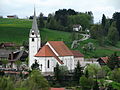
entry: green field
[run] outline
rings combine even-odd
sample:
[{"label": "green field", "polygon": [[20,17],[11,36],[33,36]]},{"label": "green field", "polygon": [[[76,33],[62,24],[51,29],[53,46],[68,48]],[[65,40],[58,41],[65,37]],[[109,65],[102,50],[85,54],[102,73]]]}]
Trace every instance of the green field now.
[{"label": "green field", "polygon": [[83,49],[80,47],[82,47],[86,44],[90,42],[92,42],[96,49],[95,51],[87,52],[85,53],[85,57],[88,58],[93,57],[97,58],[98,57],[102,57],[109,56],[115,52],[117,52],[117,53],[120,57],[120,40],[116,46],[103,46],[105,47],[99,46],[99,45],[97,40],[92,39],[88,39],[88,40],[80,42],[78,48],[75,48],[78,50],[82,52],[83,53],[84,53]]},{"label": "green field", "polygon": [[[29,33],[30,30],[32,26],[32,21],[28,20],[18,19],[0,19],[0,42],[13,42],[18,44],[22,44],[24,40],[25,41],[28,41]],[[49,41],[53,40],[62,41],[60,40],[65,41],[71,41],[70,35],[71,35],[70,33],[66,32],[58,31],[47,29],[41,29],[40,32],[41,37],[43,41],[45,40]]]},{"label": "green field", "polygon": [[[24,42],[22,41],[28,41],[29,33],[30,30],[32,26],[32,22],[31,20],[19,19],[0,19],[0,43],[3,42],[12,42],[16,43],[20,45]],[[95,57],[108,56],[115,52],[117,52],[120,57],[120,43],[119,41],[117,45],[115,46],[117,47],[111,46],[105,46],[103,47],[99,46],[98,42],[97,41],[93,39],[91,39],[84,41],[80,42],[78,47],[73,50],[78,50],[83,53],[83,49],[80,47],[83,47],[85,43],[86,44],[90,42],[92,42],[96,48],[96,50],[92,52],[89,52],[85,53],[85,57],[89,58],[90,57]],[[71,44],[71,33],[67,32],[65,32],[53,30],[48,29],[44,28],[45,29],[41,29],[40,32],[42,40],[43,41],[65,41],[65,45],[66,43],[69,48],[70,48]]]}]

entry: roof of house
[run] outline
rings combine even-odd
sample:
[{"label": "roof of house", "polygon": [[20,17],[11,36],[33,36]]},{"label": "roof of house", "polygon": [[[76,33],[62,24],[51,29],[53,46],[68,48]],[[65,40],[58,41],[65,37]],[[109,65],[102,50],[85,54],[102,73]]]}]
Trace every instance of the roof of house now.
[{"label": "roof of house", "polygon": [[84,55],[78,51],[72,50],[70,51],[73,53],[74,57],[84,57]]},{"label": "roof of house", "polygon": [[52,88],[49,90],[65,90],[65,88]]},{"label": "roof of house", "polygon": [[50,48],[48,45],[44,45],[38,52],[35,56],[38,57],[54,57],[60,64],[64,64],[63,63],[54,53]]},{"label": "roof of house", "polygon": [[69,48],[65,45],[63,41],[48,41],[48,42],[58,54],[60,56],[73,56],[73,55]]},{"label": "roof of house", "polygon": [[[106,64],[108,61],[109,57],[101,57],[97,60],[101,60],[100,59],[104,61]],[[119,59],[120,61],[120,57],[118,57]]]},{"label": "roof of house", "polygon": [[10,54],[14,51],[12,50],[0,49],[0,57],[8,58],[9,57],[9,53]]},{"label": "roof of house", "polygon": [[101,57],[102,61],[103,60],[106,64],[109,58],[107,57]]}]

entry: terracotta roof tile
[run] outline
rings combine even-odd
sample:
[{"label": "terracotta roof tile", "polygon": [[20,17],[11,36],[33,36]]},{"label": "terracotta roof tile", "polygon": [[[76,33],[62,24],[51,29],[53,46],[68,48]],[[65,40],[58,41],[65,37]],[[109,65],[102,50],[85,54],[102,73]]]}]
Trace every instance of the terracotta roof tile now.
[{"label": "terracotta roof tile", "polygon": [[74,57],[84,57],[84,55],[78,51],[72,50],[70,51],[73,53]]},{"label": "terracotta roof tile", "polygon": [[35,56],[37,57],[50,56],[55,56],[54,52],[50,49],[48,45],[44,45],[38,52]]},{"label": "terracotta roof tile", "polygon": [[52,88],[49,90],[65,90],[65,88]]},{"label": "terracotta roof tile", "polygon": [[74,57],[84,57],[84,55],[78,51],[72,50],[70,51],[73,53]]},{"label": "terracotta roof tile", "polygon": [[[102,57],[99,59],[102,59],[106,64],[108,61],[109,57]],[[120,57],[117,58],[120,60]]]},{"label": "terracotta roof tile", "polygon": [[54,53],[49,47],[48,45],[44,45],[38,52],[35,56],[38,57],[54,57],[60,64],[64,64]]},{"label": "terracotta roof tile", "polygon": [[109,58],[107,57],[101,57],[102,61],[103,60],[106,64]]},{"label": "terracotta roof tile", "polygon": [[48,42],[54,49],[59,55],[60,56],[69,56],[73,55],[71,51],[69,49],[64,43],[63,41],[48,41]]}]

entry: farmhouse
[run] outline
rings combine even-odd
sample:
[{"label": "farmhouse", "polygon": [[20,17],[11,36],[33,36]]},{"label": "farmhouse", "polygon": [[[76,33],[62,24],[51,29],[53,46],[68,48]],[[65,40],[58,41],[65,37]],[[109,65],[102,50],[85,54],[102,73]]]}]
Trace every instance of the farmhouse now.
[{"label": "farmhouse", "polygon": [[78,24],[74,25],[73,26],[73,31],[82,31],[82,26]]},{"label": "farmhouse", "polygon": [[7,18],[11,18],[16,19],[19,17],[16,15],[8,15]]},{"label": "farmhouse", "polygon": [[36,60],[39,65],[39,69],[43,72],[45,73],[46,72],[53,72],[54,70],[54,66],[55,68],[57,63],[61,66],[67,66],[68,70],[72,71],[72,69],[73,71],[76,65],[76,62],[80,61],[84,62],[84,58],[82,54],[81,54],[77,51],[72,51],[65,45],[63,41],[48,41],[42,48],[41,45],[41,41],[40,34],[38,28],[36,18],[36,14],[34,9],[34,15],[33,19],[32,28],[30,31],[29,36],[29,67],[31,70],[31,66],[35,63]]},{"label": "farmhouse", "polygon": [[5,59],[8,63],[6,66],[6,68],[14,68],[15,69],[16,68],[15,61],[20,60],[21,61],[25,61],[28,56],[27,52],[23,50],[22,51],[20,50],[10,50],[4,49],[0,49],[0,66],[3,67],[3,61],[5,61]]}]

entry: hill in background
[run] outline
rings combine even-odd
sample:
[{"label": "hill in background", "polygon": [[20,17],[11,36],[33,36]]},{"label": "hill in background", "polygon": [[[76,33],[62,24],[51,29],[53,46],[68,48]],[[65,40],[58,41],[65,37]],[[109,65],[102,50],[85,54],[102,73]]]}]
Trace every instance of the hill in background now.
[{"label": "hill in background", "polygon": [[[28,41],[29,36],[29,32],[31,28],[32,24],[32,21],[31,20],[17,19],[0,19],[0,42],[12,42],[16,43],[20,45],[22,45],[23,41]],[[99,45],[97,40],[93,39],[88,39],[88,40],[80,42],[79,43],[78,47],[74,49],[77,50],[78,50],[86,55],[84,56],[88,58],[91,57],[99,57],[111,55],[112,53],[117,52],[120,57],[120,42],[115,46],[103,46],[105,47],[99,46]],[[70,32],[66,32],[54,30],[44,28],[40,30],[41,37],[43,42],[48,41],[65,41],[66,45],[70,48],[72,42],[71,39],[71,34]],[[82,48],[84,45],[89,43],[89,42],[93,43],[93,44],[95,48],[95,50],[93,51],[89,51],[91,52],[87,51],[86,54]]]}]

